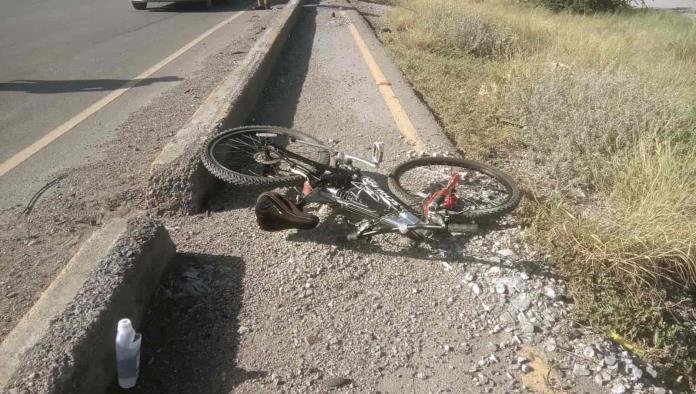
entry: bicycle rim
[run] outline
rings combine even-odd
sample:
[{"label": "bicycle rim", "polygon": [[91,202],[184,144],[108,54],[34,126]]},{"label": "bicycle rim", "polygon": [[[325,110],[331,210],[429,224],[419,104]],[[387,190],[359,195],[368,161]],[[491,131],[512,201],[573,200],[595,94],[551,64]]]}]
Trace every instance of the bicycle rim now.
[{"label": "bicycle rim", "polygon": [[444,210],[453,222],[472,221],[481,221],[499,217],[513,210],[519,203],[521,196],[517,186],[510,176],[495,168],[485,164],[463,159],[442,157],[426,157],[406,162],[397,167],[389,177],[389,187],[393,194],[403,203],[418,212],[422,212],[424,202],[431,194],[444,188],[454,174],[458,174],[461,179],[455,190],[456,200],[452,206]]},{"label": "bicycle rim", "polygon": [[299,166],[308,170],[313,170],[312,165],[302,161],[293,159],[287,152],[300,156],[320,164],[329,164],[329,152],[323,147],[321,141],[294,130],[270,126],[247,126],[226,131],[210,138],[206,144],[203,154],[203,163],[213,175],[230,183],[241,185],[284,185],[296,183],[302,180],[302,176],[292,172],[292,168]]}]

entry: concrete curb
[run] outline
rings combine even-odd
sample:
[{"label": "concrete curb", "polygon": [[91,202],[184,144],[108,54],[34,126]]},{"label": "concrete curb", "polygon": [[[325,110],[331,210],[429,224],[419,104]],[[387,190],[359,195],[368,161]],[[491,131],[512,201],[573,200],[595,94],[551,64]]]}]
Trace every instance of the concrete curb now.
[{"label": "concrete curb", "polygon": [[132,318],[137,329],[151,296],[158,284],[162,273],[175,254],[175,247],[163,226],[149,218],[136,217],[129,219],[115,219],[93,234],[41,296],[35,304],[0,345],[0,389],[5,393],[90,393],[103,392],[113,379],[115,371],[114,341],[117,321],[124,317]]},{"label": "concrete curb", "polygon": [[170,211],[181,212],[190,214],[198,212],[205,196],[214,184],[214,179],[203,166],[199,157],[203,142],[211,135],[221,130],[241,125],[245,122],[255,104],[286,41],[300,14],[304,0],[289,0],[283,9],[252,48],[243,62],[223,80],[221,84],[214,90],[186,124],[163,149],[152,165],[147,196],[148,206],[157,209],[159,213]]}]

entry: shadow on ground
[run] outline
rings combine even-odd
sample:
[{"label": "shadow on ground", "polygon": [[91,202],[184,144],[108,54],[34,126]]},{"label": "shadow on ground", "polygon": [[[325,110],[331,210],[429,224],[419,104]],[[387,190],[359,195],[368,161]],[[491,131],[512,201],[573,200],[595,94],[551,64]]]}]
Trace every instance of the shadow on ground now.
[{"label": "shadow on ground", "polygon": [[251,3],[249,1],[237,0],[231,0],[227,1],[221,0],[214,0],[212,8],[206,8],[205,1],[191,1],[164,3],[149,3],[146,10],[150,12],[161,12],[184,13],[202,13],[225,12],[244,10],[249,7]]},{"label": "shadow on ground", "polygon": [[183,79],[175,76],[165,76],[163,77],[136,79],[96,79],[74,80],[15,80],[10,82],[0,83],[0,91],[11,92],[9,91],[23,92],[37,94],[48,94],[72,92],[93,92],[112,91],[123,87],[127,85],[136,87],[150,85],[156,83],[178,81]]},{"label": "shadow on ground", "polygon": [[[244,380],[261,378],[267,375],[262,371],[247,371],[234,367],[238,343],[238,315],[241,308],[243,296],[242,280],[246,266],[240,257],[197,254],[179,254],[164,275],[142,324],[143,344],[141,356],[140,376],[136,387],[128,392],[135,393],[227,393]],[[123,393],[114,380],[108,393]]]},{"label": "shadow on ground", "polygon": [[281,54],[259,99],[255,110],[250,116],[247,123],[252,124],[274,125],[286,127],[292,127],[303,87],[309,69],[309,65],[317,27],[316,22],[317,12],[315,8],[309,7],[304,7],[291,38]]}]

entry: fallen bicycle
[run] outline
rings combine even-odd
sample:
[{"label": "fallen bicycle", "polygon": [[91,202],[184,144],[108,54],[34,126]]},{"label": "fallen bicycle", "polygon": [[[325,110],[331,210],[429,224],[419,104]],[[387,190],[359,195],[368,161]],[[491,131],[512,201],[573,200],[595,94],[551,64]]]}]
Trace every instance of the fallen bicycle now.
[{"label": "fallen bicycle", "polygon": [[376,169],[383,159],[383,144],[374,143],[370,160],[340,152],[312,137],[294,130],[272,126],[246,126],[224,131],[213,136],[206,142],[202,157],[205,166],[216,178],[241,187],[294,187],[296,196],[293,200],[276,192],[264,192],[257,199],[255,210],[259,226],[265,231],[276,231],[288,229],[312,229],[320,223],[318,217],[303,210],[304,205],[311,203],[329,204],[352,214],[358,219],[350,223],[354,229],[346,235],[349,241],[380,234],[396,232],[417,240],[427,240],[446,234],[476,232],[480,222],[498,218],[515,209],[521,200],[521,194],[516,184],[510,176],[491,166],[474,161],[451,157],[423,157],[409,160],[398,165],[388,176],[388,193],[372,178],[363,174],[356,162]]}]

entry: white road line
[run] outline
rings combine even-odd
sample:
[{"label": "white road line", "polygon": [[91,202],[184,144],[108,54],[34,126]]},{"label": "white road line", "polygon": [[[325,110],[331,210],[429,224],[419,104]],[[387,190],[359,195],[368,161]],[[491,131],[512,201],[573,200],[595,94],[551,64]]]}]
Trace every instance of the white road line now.
[{"label": "white road line", "polygon": [[33,143],[20,151],[7,160],[0,164],[0,178],[4,175],[42,149],[72,129],[86,119],[119,97],[133,87],[138,84],[141,80],[149,77],[209,36],[221,28],[234,20],[244,14],[246,9],[235,14],[216,25],[156,64],[147,69],[125,84],[91,105],[64,123],[55,128]]}]

